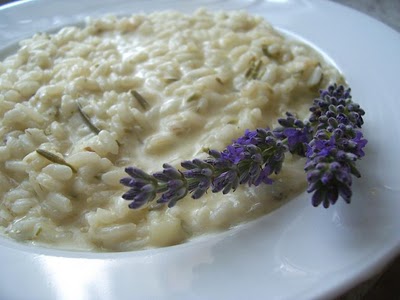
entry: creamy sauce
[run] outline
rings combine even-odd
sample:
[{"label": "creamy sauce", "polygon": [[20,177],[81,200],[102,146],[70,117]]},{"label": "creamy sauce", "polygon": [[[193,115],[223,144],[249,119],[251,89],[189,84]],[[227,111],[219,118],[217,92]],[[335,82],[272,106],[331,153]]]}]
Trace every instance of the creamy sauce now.
[{"label": "creamy sauce", "polygon": [[[40,34],[22,42],[18,52],[0,63],[0,133],[4,140],[0,144],[0,228],[4,234],[14,239],[52,247],[93,251],[125,251],[178,244],[201,234],[222,230],[264,214],[278,207],[305,188],[302,159],[289,157],[273,186],[243,187],[227,195],[209,193],[199,200],[193,200],[188,196],[172,208],[150,206],[141,210],[130,210],[121,196],[126,190],[118,182],[125,175],[123,167],[133,165],[149,172],[159,171],[164,161],[176,166],[183,160],[206,157],[205,148],[221,150],[248,129],[274,126],[277,118],[289,110],[304,118],[319,88],[341,80],[339,72],[308,46],[280,35],[264,19],[242,12],[211,12],[200,10],[188,16],[177,12],[163,12],[119,18],[111,16],[89,21],[83,28],[67,27],[52,35]],[[39,148],[64,158],[67,165],[52,162],[36,152]],[[142,103],[136,93],[141,95],[147,103]]]}]

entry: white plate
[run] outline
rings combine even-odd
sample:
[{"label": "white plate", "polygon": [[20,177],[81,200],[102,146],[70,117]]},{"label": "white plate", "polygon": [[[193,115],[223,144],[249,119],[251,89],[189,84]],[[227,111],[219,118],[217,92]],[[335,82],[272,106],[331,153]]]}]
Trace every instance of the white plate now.
[{"label": "white plate", "polygon": [[[328,298],[336,296],[377,272],[400,252],[400,160],[396,155],[400,153],[400,128],[396,122],[398,114],[398,73],[400,69],[400,34],[367,16],[330,2],[300,0],[238,1],[204,0],[195,2],[166,0],[150,1],[107,0],[73,1],[36,0],[0,8],[0,45],[7,46],[38,31],[45,31],[82,20],[84,16],[108,13],[131,13],[164,9],[177,9],[189,12],[200,5],[213,9],[244,9],[264,16],[275,26],[298,35],[316,45],[332,58],[344,73],[352,88],[355,101],[360,103],[366,110],[364,133],[369,141],[366,157],[358,164],[364,177],[354,182],[354,197],[351,206],[342,202],[327,210],[311,206],[308,196],[304,194],[278,210],[260,219],[222,234],[206,237],[197,241],[164,249],[114,254],[100,254],[59,251],[30,247],[0,238],[0,299],[195,299],[295,299]],[[3,57],[11,49],[4,46],[0,53]]]}]

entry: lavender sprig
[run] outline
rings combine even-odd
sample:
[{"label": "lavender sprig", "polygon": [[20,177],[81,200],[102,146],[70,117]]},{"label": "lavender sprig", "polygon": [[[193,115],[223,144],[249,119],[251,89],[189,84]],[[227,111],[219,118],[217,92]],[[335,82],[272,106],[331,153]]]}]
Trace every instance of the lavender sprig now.
[{"label": "lavender sprig", "polygon": [[307,191],[313,192],[312,203],[315,207],[321,204],[326,208],[335,203],[340,195],[349,204],[352,194],[351,188],[352,182],[352,175],[358,177],[362,176],[355,166],[356,161],[365,155],[363,149],[367,143],[360,129],[364,122],[362,117],[365,113],[358,104],[353,102],[350,93],[350,89],[346,89],[342,86],[332,85],[326,90],[320,92],[320,97],[314,100],[313,106],[310,108],[311,114],[309,120],[315,131],[313,139],[308,144],[306,153],[307,161],[305,168],[309,185]]},{"label": "lavender sprig", "polygon": [[239,184],[258,185],[262,183],[272,184],[271,174],[279,174],[287,151],[307,158],[305,169],[309,185],[307,191],[313,193],[312,203],[315,207],[322,203],[324,207],[334,204],[340,195],[346,202],[350,202],[351,194],[352,174],[359,178],[360,174],[354,163],[364,155],[363,149],[367,142],[359,129],[362,125],[364,112],[357,104],[353,103],[350,94],[350,89],[346,89],[342,86],[331,85],[327,90],[322,90],[310,109],[312,115],[304,122],[296,118],[294,114],[286,113],[286,118],[277,120],[280,126],[272,130],[268,128],[260,128],[252,131],[247,129],[243,136],[234,141],[222,151],[210,150],[208,159],[203,160],[197,159],[181,162],[181,171],[168,164],[163,164],[163,170],[150,175],[136,168],[125,168],[129,177],[121,179],[122,184],[130,188],[122,197],[130,201],[129,208],[138,208],[157,199],[157,203],[167,203],[170,208],[189,193],[193,199],[201,198],[210,188],[213,193],[221,192],[225,194],[236,190]]},{"label": "lavender sprig", "polygon": [[197,199],[204,195],[210,187],[213,193],[221,192],[225,194],[235,190],[239,184],[258,185],[262,183],[270,184],[273,182],[269,176],[274,173],[280,172],[284,158],[284,153],[288,150],[287,146],[268,129],[258,129],[254,131],[246,131],[245,135],[234,142],[221,152],[214,150],[209,150],[209,156],[206,160],[195,159],[191,161],[185,161],[181,162],[182,171],[178,170],[169,164],[163,164],[163,170],[150,175],[139,169],[131,167],[125,168],[126,173],[131,177],[122,178],[120,183],[130,188],[121,198],[131,201],[129,208],[138,208],[158,198],[156,203],[167,203],[170,208],[178,201],[190,193],[193,199]]}]

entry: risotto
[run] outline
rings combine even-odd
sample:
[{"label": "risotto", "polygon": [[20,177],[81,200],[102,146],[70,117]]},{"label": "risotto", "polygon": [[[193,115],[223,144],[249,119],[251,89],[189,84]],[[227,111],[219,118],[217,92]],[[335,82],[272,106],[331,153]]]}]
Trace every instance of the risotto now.
[{"label": "risotto", "polygon": [[275,126],[274,121],[286,111],[296,111],[299,117],[305,117],[310,104],[320,88],[342,80],[340,73],[309,46],[285,37],[272,28],[263,18],[252,16],[244,12],[211,12],[199,10],[190,15],[170,11],[121,17],[109,16],[88,20],[83,27],[66,27],[53,34],[41,33],[21,42],[16,53],[0,62],[0,160],[0,232],[13,239],[51,247],[90,251],[125,251],[178,244],[198,235],[225,229],[273,210],[305,188],[303,161],[294,157],[288,159],[273,186],[241,187],[227,195],[209,193],[197,201],[187,197],[171,208],[156,205],[133,211],[121,197],[126,190],[118,181],[125,176],[124,167],[133,165],[149,172],[159,171],[164,161],[177,167],[181,160],[206,157],[205,149],[221,150],[248,129]]}]

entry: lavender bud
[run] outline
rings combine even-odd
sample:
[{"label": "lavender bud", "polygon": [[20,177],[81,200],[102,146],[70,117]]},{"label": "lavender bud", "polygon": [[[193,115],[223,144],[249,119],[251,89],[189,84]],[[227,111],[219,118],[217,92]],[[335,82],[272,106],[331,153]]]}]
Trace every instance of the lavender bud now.
[{"label": "lavender bud", "polygon": [[336,128],[333,132],[333,137],[334,135],[335,139],[338,139],[344,136],[342,135],[344,134],[342,130],[338,128]]},{"label": "lavender bud", "polygon": [[133,187],[133,186],[135,182],[132,178],[123,178],[120,180],[121,181],[119,182],[125,186],[129,187]]},{"label": "lavender bud", "polygon": [[341,185],[338,190],[340,195],[345,201],[345,202],[350,203],[351,198],[352,194],[352,192],[349,186],[345,185]]},{"label": "lavender bud", "polygon": [[302,120],[296,119],[293,124],[295,127],[300,128],[304,128],[305,124],[301,121]]},{"label": "lavender bud", "polygon": [[328,133],[324,130],[320,130],[316,133],[315,137],[320,140],[328,140],[329,138],[329,137]]},{"label": "lavender bud", "polygon": [[321,176],[321,170],[314,170],[312,171],[307,173],[307,181],[311,182],[309,183],[315,182],[319,180]]},{"label": "lavender bud", "polygon": [[336,108],[338,113],[344,113],[345,111],[345,107],[342,105],[338,105]]},{"label": "lavender bud", "polygon": [[331,104],[328,106],[328,109],[329,111],[334,113],[337,114],[337,109],[335,105]]},{"label": "lavender bud", "polygon": [[325,208],[329,207],[329,204],[335,204],[338,198],[339,194],[338,190],[335,188],[331,189],[328,189],[326,195],[329,202],[328,203],[326,207],[325,205]]},{"label": "lavender bud", "polygon": [[324,116],[320,116],[318,119],[319,123],[321,123],[325,124],[327,122],[328,118],[326,115],[322,115]]},{"label": "lavender bud", "polygon": [[163,164],[163,169],[164,167],[163,174],[165,175],[169,178],[179,178],[181,177],[181,173],[170,165],[168,164]]},{"label": "lavender bud", "polygon": [[338,127],[338,121],[333,117],[329,117],[328,122],[328,124],[334,128]]}]

